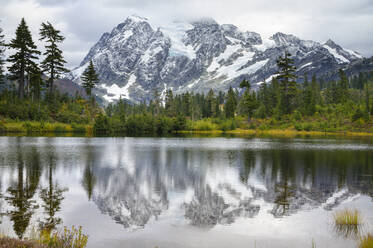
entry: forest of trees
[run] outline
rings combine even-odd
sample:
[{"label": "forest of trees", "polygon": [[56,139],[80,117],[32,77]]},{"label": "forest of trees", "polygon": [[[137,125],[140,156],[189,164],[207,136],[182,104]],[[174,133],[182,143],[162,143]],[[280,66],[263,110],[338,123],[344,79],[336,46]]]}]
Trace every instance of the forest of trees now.
[{"label": "forest of trees", "polygon": [[[123,99],[103,107],[99,106],[93,93],[94,88],[99,84],[99,77],[91,61],[81,78],[85,96],[78,94],[61,94],[55,87],[55,81],[68,71],[65,67],[66,62],[59,47],[65,38],[48,22],[41,25],[39,36],[45,47],[43,54],[37,48],[25,20],[22,19],[13,37],[7,44],[0,28],[0,131],[74,131],[86,132],[89,125],[94,132],[108,135],[117,134],[131,135],[154,134],[163,134],[180,131],[203,131],[247,129],[259,130],[282,129],[312,131],[358,131],[373,132],[372,118],[373,110],[373,72],[361,73],[357,76],[349,77],[340,69],[338,81],[326,81],[313,75],[305,75],[301,78],[297,78],[293,59],[291,54],[287,52],[277,60],[278,72],[271,82],[262,82],[255,90],[247,80],[242,81],[239,88],[231,88],[226,92],[215,92],[211,90],[205,94],[189,92],[175,94],[169,89],[162,95],[154,88],[153,100],[136,103]],[[71,125],[70,129],[60,125],[52,126],[46,123],[63,123]],[[23,122],[22,126],[11,127],[10,123]],[[5,49],[9,49],[10,56],[5,60]],[[39,55],[44,59],[38,65]],[[8,74],[4,75],[6,63]]]},{"label": "forest of trees", "polygon": [[240,85],[240,89],[229,88],[228,92],[215,92],[211,90],[206,94],[188,92],[175,96],[172,91],[168,89],[163,99],[155,89],[154,98],[148,103],[132,104],[124,100],[108,105],[105,110],[106,115],[100,115],[96,120],[94,129],[98,132],[102,132],[138,134],[149,133],[163,134],[169,132],[184,130],[195,131],[202,131],[246,129],[258,129],[262,130],[275,129],[291,129],[309,131],[373,131],[372,126],[373,104],[372,98],[373,84],[373,73],[360,73],[357,77],[347,78],[343,70],[339,71],[339,81],[326,82],[313,76],[309,80],[308,75],[304,75],[303,84],[298,84],[291,54],[287,53],[278,59],[279,74],[269,82],[263,82],[257,90],[252,90],[250,84],[247,80],[243,80]]},{"label": "forest of trees", "polygon": [[[51,23],[42,23],[39,34],[40,40],[44,42],[44,50],[43,55],[38,49],[35,43],[26,21],[22,19],[16,30],[15,35],[7,45],[4,40],[4,36],[0,28],[0,118],[0,130],[20,131],[24,130],[31,131],[39,131],[45,129],[49,131],[64,131],[64,126],[58,125],[46,127],[46,123],[66,123],[73,124],[73,131],[85,131],[84,125],[92,123],[95,117],[100,110],[96,102],[92,100],[83,97],[77,93],[65,94],[60,93],[54,85],[55,81],[68,71],[65,67],[66,61],[64,60],[63,53],[59,46],[65,39],[61,34],[59,30],[55,29]],[[20,126],[14,125],[9,128],[4,127],[6,122],[30,121]],[[95,85],[91,85],[85,88],[86,92],[90,97],[91,88]],[[5,61],[5,49],[8,49],[10,55]],[[8,62],[8,74],[5,76],[5,62]],[[37,62],[42,54],[43,60],[39,63]],[[33,122],[38,122],[34,126]]]}]

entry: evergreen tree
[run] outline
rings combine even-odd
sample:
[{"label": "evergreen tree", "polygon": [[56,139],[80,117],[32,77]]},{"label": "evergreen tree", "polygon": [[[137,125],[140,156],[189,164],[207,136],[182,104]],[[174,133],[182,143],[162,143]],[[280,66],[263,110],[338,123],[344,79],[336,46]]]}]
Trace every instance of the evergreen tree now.
[{"label": "evergreen tree", "polygon": [[312,77],[312,81],[310,85],[308,81],[306,78],[303,87],[303,99],[304,111],[306,115],[312,115],[314,114],[316,110],[317,92],[317,81],[315,75]]},{"label": "evergreen tree", "polygon": [[4,35],[2,33],[2,28],[0,28],[0,83],[3,83],[4,81],[4,68],[3,70],[4,62],[4,58],[5,46]]},{"label": "evergreen tree", "polygon": [[307,88],[309,84],[308,79],[308,77],[306,73],[304,76],[303,88]]},{"label": "evergreen tree", "polygon": [[240,88],[244,88],[244,92],[238,104],[238,110],[239,114],[248,116],[249,120],[253,115],[254,110],[257,108],[257,101],[255,92],[252,92],[251,94],[250,89],[251,85],[250,84],[247,80],[243,80],[240,84]]},{"label": "evergreen tree", "polygon": [[224,103],[225,95],[225,93],[221,91],[219,91],[218,96],[218,103],[219,105]]},{"label": "evergreen tree", "polygon": [[255,92],[250,92],[250,90],[246,90],[243,94],[239,102],[238,107],[239,114],[243,115],[248,116],[249,121],[251,117],[253,117],[254,110],[258,107],[258,103],[257,101]]},{"label": "evergreen tree", "polygon": [[53,84],[55,79],[59,78],[62,73],[68,72],[68,70],[64,67],[65,61],[62,55],[62,51],[58,47],[58,43],[61,43],[65,38],[61,35],[59,30],[55,29],[49,22],[45,23],[42,23],[42,26],[40,30],[40,36],[41,36],[40,40],[44,40],[48,43],[45,47],[46,50],[43,54],[46,58],[40,63],[44,73],[45,71],[49,77],[48,84],[49,82],[49,90],[51,94],[53,90]]},{"label": "evergreen tree", "polygon": [[183,93],[181,102],[182,108],[182,112],[183,112],[185,116],[193,117],[192,114],[192,102],[191,97],[189,92],[188,92],[184,94]]},{"label": "evergreen tree", "polygon": [[207,95],[205,101],[205,112],[204,116],[208,118],[216,115],[215,111],[216,111],[215,105],[217,104],[216,101],[213,90],[211,88]]},{"label": "evergreen tree", "polygon": [[281,114],[290,114],[295,107],[295,99],[297,92],[297,84],[295,80],[296,78],[295,72],[297,68],[293,65],[295,61],[291,58],[291,54],[285,50],[285,57],[280,56],[280,57],[277,61],[277,65],[279,68],[277,79],[279,80],[280,86],[280,95],[279,110]]},{"label": "evergreen tree", "polygon": [[258,100],[260,107],[261,112],[259,116],[263,118],[272,114],[272,107],[271,103],[272,101],[269,88],[266,82],[264,80],[263,84],[261,84],[258,94]]},{"label": "evergreen tree", "polygon": [[367,113],[370,113],[370,94],[368,85],[366,82],[365,87],[365,108]]},{"label": "evergreen tree", "polygon": [[338,86],[338,95],[335,97],[339,100],[336,101],[339,103],[345,103],[349,98],[349,91],[348,93],[349,84],[348,79],[345,73],[342,69],[339,70],[339,74],[340,80]]},{"label": "evergreen tree", "polygon": [[167,115],[170,116],[174,116],[175,114],[175,107],[173,93],[171,89],[170,89],[166,91],[165,102],[165,110]]},{"label": "evergreen tree", "polygon": [[214,117],[216,118],[220,118],[221,116],[221,112],[220,107],[219,100],[217,97],[215,100],[215,106]]},{"label": "evergreen tree", "polygon": [[250,84],[248,80],[244,79],[245,80],[241,81],[240,86],[240,88],[247,90],[250,90],[251,85]]},{"label": "evergreen tree", "polygon": [[[318,82],[315,73],[312,77],[311,85],[312,91],[313,100],[315,105],[322,104],[322,98],[320,92],[320,86]],[[316,110],[316,106],[315,106],[315,110]]]},{"label": "evergreen tree", "polygon": [[32,100],[40,100],[41,96],[41,93],[43,85],[42,72],[39,70],[34,70],[30,75],[30,77],[29,84],[31,88],[30,91],[32,98]]},{"label": "evergreen tree", "polygon": [[224,107],[225,113],[226,118],[232,118],[236,115],[235,114],[237,103],[236,95],[235,93],[231,86],[230,86],[229,90],[228,90],[226,102]]},{"label": "evergreen tree", "polygon": [[339,90],[339,88],[336,82],[334,81],[330,81],[325,91],[325,97],[326,102],[330,104],[330,103],[335,104],[339,103],[340,99]]},{"label": "evergreen tree", "polygon": [[99,79],[94,67],[92,60],[91,60],[88,66],[83,73],[81,77],[81,79],[83,82],[83,84],[82,85],[85,90],[87,95],[91,97],[92,89],[99,83]]},{"label": "evergreen tree", "polygon": [[37,59],[37,55],[41,54],[37,49],[37,48],[32,39],[32,37],[28,27],[23,17],[21,22],[17,28],[16,33],[16,38],[12,39],[10,44],[6,45],[12,49],[16,50],[16,53],[12,55],[8,58],[8,62],[13,63],[8,69],[11,74],[13,79],[18,79],[19,86],[18,91],[19,96],[21,99],[24,97],[25,75],[25,71],[29,68],[37,67],[36,63],[33,60]]},{"label": "evergreen tree", "polygon": [[357,79],[357,81],[356,88],[359,89],[363,89],[364,87],[365,81],[366,81],[364,77],[364,74],[361,72],[360,71]]},{"label": "evergreen tree", "polygon": [[[280,101],[280,86],[278,81],[276,77],[275,76],[272,80],[272,81],[269,88],[269,94],[271,101],[270,105],[272,110],[276,109],[278,108]],[[274,111],[270,111],[272,112]]]},{"label": "evergreen tree", "polygon": [[321,90],[323,90],[325,87],[325,82],[323,78],[320,78],[318,82],[318,85]]},{"label": "evergreen tree", "polygon": [[161,97],[159,93],[157,88],[154,88],[153,97],[154,113],[155,115],[159,115],[160,113],[161,101]]}]

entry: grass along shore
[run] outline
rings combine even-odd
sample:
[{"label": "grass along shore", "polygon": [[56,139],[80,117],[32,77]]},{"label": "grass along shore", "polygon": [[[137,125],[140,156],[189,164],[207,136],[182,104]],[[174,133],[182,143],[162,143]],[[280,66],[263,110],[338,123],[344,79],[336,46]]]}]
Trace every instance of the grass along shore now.
[{"label": "grass along shore", "polygon": [[84,234],[81,227],[72,226],[71,228],[64,227],[64,229],[60,231],[46,230],[39,230],[41,231],[32,230],[30,237],[25,238],[22,240],[16,238],[10,237],[0,233],[0,248],[86,248],[88,240],[88,235]]},{"label": "grass along shore", "polygon": [[53,133],[71,133],[88,134],[94,134],[92,129],[93,125],[91,124],[84,125],[80,124],[70,124],[54,122],[48,122],[26,121],[22,121],[10,120],[6,121],[2,120],[4,121],[0,121],[0,133],[6,134],[29,133],[38,133],[42,134]]},{"label": "grass along shore", "polygon": [[251,136],[266,137],[264,136],[273,137],[285,137],[308,136],[337,136],[358,137],[373,137],[373,132],[362,132],[352,131],[354,132],[346,131],[325,132],[321,131],[298,131],[294,129],[271,129],[267,130],[253,129],[243,130],[245,129],[236,129],[234,130],[223,131],[221,130],[189,130],[179,131],[176,133],[187,134],[229,134],[241,136],[247,136],[247,135]]},{"label": "grass along shore", "polygon": [[[373,133],[371,125],[367,126],[346,125],[341,128],[331,129],[333,128],[326,128],[323,130],[317,130],[322,124],[315,122],[311,124],[308,122],[301,122],[293,124],[283,123],[276,125],[270,125],[271,120],[255,120],[249,124],[239,119],[227,120],[223,123],[216,123],[210,119],[194,121],[188,120],[185,130],[177,131],[172,131],[171,133],[183,134],[220,135],[227,134],[240,136],[279,137],[316,136],[336,136],[359,137],[373,137]],[[2,120],[0,123],[0,133],[4,135],[23,134],[37,135],[60,134],[77,134],[87,136],[94,136],[94,124],[70,124],[54,122],[20,121],[14,120]],[[111,136],[119,136],[114,131]],[[310,124],[313,130],[309,130]]]}]

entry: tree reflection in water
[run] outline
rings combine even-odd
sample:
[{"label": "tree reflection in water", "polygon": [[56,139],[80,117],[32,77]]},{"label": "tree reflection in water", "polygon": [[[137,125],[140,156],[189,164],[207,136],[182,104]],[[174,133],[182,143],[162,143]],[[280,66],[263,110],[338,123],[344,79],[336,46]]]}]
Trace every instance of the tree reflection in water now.
[{"label": "tree reflection in water", "polygon": [[0,178],[0,225],[2,222],[2,218],[4,214],[3,211],[2,207],[3,203],[2,187],[2,183]]},{"label": "tree reflection in water", "polygon": [[66,188],[62,189],[57,182],[53,180],[53,174],[55,169],[56,163],[56,158],[52,146],[49,151],[47,156],[48,166],[47,165],[48,173],[48,187],[42,188],[39,195],[43,202],[42,206],[44,209],[44,214],[46,215],[43,220],[39,220],[39,228],[42,230],[51,231],[55,229],[57,225],[61,224],[63,220],[59,217],[56,217],[56,213],[61,210],[61,202],[64,200],[63,193],[69,189]]},{"label": "tree reflection in water", "polygon": [[32,199],[37,189],[39,182],[41,173],[40,160],[39,154],[35,148],[32,148],[30,155],[29,153],[30,160],[24,158],[24,155],[19,144],[16,149],[17,177],[16,181],[13,181],[7,191],[7,195],[5,198],[9,204],[14,208],[7,212],[13,224],[13,228],[17,236],[22,239],[29,224],[35,208],[37,208],[36,201]]},{"label": "tree reflection in water", "polygon": [[95,161],[95,156],[92,145],[88,143],[87,145],[86,143],[86,159],[84,171],[83,176],[81,183],[87,194],[88,200],[90,201],[92,197],[92,196],[96,183],[97,180],[93,170]]},{"label": "tree reflection in water", "polygon": [[[53,229],[62,222],[61,218],[55,216],[57,212],[61,210],[60,204],[64,198],[62,193],[67,189],[61,189],[53,177],[54,170],[56,162],[56,157],[55,152],[51,148],[47,156],[47,165],[44,166],[43,159],[40,152],[37,147],[32,146],[28,149],[21,147],[21,138],[17,138],[15,149],[14,163],[11,163],[13,170],[16,170],[16,177],[11,179],[4,197],[11,208],[5,214],[9,217],[13,224],[13,229],[17,236],[22,240],[28,227],[37,223],[30,223],[36,209],[39,209],[38,201],[40,200],[46,216],[39,221],[39,228],[50,230]],[[47,178],[48,186],[43,188],[39,188],[41,176],[45,167],[47,167]]]}]

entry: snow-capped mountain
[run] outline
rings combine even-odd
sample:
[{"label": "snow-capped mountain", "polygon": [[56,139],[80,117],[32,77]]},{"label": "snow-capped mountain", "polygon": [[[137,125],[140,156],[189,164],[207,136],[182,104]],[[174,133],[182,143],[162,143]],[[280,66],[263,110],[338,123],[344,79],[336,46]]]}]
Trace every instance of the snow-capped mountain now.
[{"label": "snow-capped mountain", "polygon": [[100,39],[91,49],[78,68],[72,71],[67,77],[79,84],[81,75],[91,59],[99,73],[101,84],[96,93],[110,102],[121,97],[137,101],[152,98],[155,88],[162,94],[169,88],[178,93],[189,91],[205,92],[210,89],[219,90],[226,90],[230,86],[237,87],[240,81],[245,78],[255,86],[264,81],[269,81],[277,72],[276,60],[287,49],[294,57],[298,75],[303,76],[304,74],[321,76],[359,59],[363,58],[359,53],[344,49],[330,40],[323,44],[308,40],[302,40],[292,35],[277,33],[268,38],[263,38],[259,33],[240,31],[236,26],[229,24],[220,25],[212,19],[203,19],[189,23],[176,22],[160,27],[154,27],[146,18],[131,16],[108,33],[104,33]]}]

